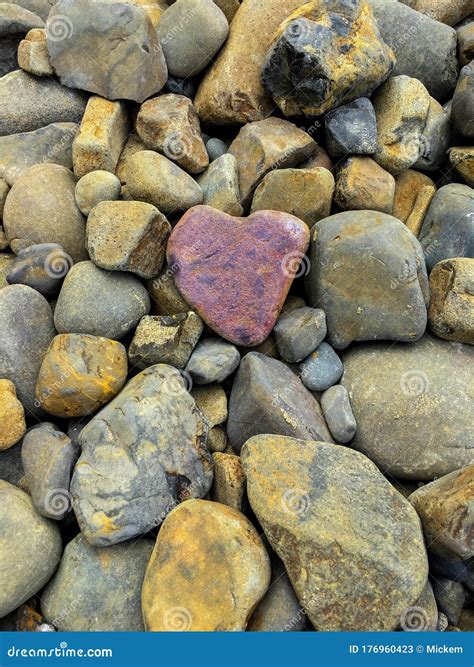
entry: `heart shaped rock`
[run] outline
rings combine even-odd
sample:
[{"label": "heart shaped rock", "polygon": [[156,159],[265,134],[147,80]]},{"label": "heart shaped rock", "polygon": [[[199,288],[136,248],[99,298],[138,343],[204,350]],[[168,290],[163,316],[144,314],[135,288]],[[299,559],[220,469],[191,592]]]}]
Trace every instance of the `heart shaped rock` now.
[{"label": "heart shaped rock", "polygon": [[291,214],[272,211],[258,211],[247,218],[233,217],[207,206],[197,206],[190,209],[180,220],[171,234],[168,245],[168,263],[173,272],[176,284],[183,297],[190,305],[215,332],[237,345],[250,346],[258,344],[267,338],[274,326],[293,279],[302,274],[302,268],[307,260],[304,254],[309,244],[309,230],[306,224]]}]

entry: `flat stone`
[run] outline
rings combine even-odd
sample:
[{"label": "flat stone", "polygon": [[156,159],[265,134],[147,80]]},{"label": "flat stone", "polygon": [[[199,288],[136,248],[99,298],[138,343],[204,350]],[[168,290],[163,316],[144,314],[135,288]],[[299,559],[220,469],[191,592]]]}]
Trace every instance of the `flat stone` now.
[{"label": "flat stone", "polygon": [[298,166],[302,161],[314,155],[317,149],[317,144],[307,133],[291,123],[281,119],[272,117],[264,120],[251,123],[244,126],[230,146],[228,151],[236,158],[239,171],[239,181],[242,204],[246,208],[251,202],[254,191],[265,175],[272,170]]},{"label": "flat stone", "polygon": [[318,402],[291,370],[281,362],[252,351],[242,359],[233,386],[229,402],[229,415],[227,423],[227,431],[230,442],[235,452],[239,453],[245,442],[254,435],[271,433],[310,440],[316,439],[333,442]]},{"label": "flat stone", "polygon": [[14,253],[33,244],[58,243],[75,263],[87,257],[85,246],[85,219],[76,204],[74,194],[76,181],[72,172],[64,167],[56,164],[37,164],[24,171],[14,182],[4,206],[3,223],[6,234]]},{"label": "flat stone", "polygon": [[[408,501],[399,494],[369,459],[349,448],[321,442],[297,440],[286,437],[263,435],[249,439],[242,450],[242,464],[246,475],[249,501],[272,547],[283,561],[294,589],[313,626],[319,631],[340,631],[393,630],[398,627],[401,614],[418,599],[425,586],[428,573],[428,563],[419,519]],[[361,608],[360,599],[367,601]]]},{"label": "flat stone", "polygon": [[37,413],[34,394],[37,378],[43,358],[49,345],[55,334],[51,307],[45,298],[38,292],[27,286],[21,285],[11,285],[0,290],[0,378],[12,381],[15,385],[18,397],[27,412]]},{"label": "flat stone", "polygon": [[36,76],[50,76],[54,74],[53,68],[50,62],[46,39],[46,30],[39,28],[34,28],[29,31],[23,40],[19,43],[18,50],[18,63],[20,68],[25,71]]},{"label": "flat stone", "polygon": [[74,123],[54,123],[47,126],[31,132],[26,132],[0,137],[0,176],[11,186],[20,175],[30,167],[37,164],[52,163],[64,166],[68,169],[72,169],[72,143],[78,130],[78,125]]},{"label": "flat stone", "polygon": [[312,391],[325,391],[337,383],[341,377],[343,372],[343,365],[339,357],[330,345],[325,342],[321,342],[317,349],[310,354],[300,365],[300,376],[301,380],[306,387]]},{"label": "flat stone", "polygon": [[356,431],[357,425],[352,411],[348,394],[346,389],[341,385],[336,385],[327,389],[321,396],[321,405],[323,413],[331,433],[337,443],[346,444],[352,439]]},{"label": "flat stone", "polygon": [[[310,303],[323,309],[326,314],[329,344],[341,350],[354,341],[385,339],[410,342],[419,339],[425,331],[427,319],[426,306],[429,299],[428,282],[422,250],[414,235],[398,220],[384,213],[364,211],[354,211],[337,214],[318,222],[313,229],[313,239],[310,252],[310,271],[306,279]],[[332,269],[335,264],[338,268],[337,273]]]},{"label": "flat stone", "polygon": [[266,339],[272,330],[307,247],[309,232],[306,224],[291,215],[272,211],[258,212],[247,218],[234,218],[209,207],[201,206],[188,211],[173,229],[168,245],[168,266],[175,267],[174,280],[182,296],[214,331],[236,345],[252,346]]},{"label": "flat stone", "polygon": [[395,191],[392,215],[403,222],[414,235],[418,236],[432,199],[436,191],[435,183],[426,175],[416,171],[409,169],[396,176],[395,181]]},{"label": "flat stone", "polygon": [[202,190],[192,177],[166,157],[150,150],[137,152],[128,159],[126,173],[127,188],[132,198],[152,204],[165,214],[170,214],[176,211],[184,210],[200,204],[203,198]]},{"label": "flat stone", "polygon": [[209,452],[206,448],[207,424],[186,389],[179,371],[165,364],[158,364],[143,371],[131,379],[121,393],[86,425],[79,437],[82,450],[71,484],[74,510],[83,534],[90,544],[104,546],[117,543],[145,533],[160,524],[175,505],[189,498],[204,496],[211,487],[213,475]]},{"label": "flat stone", "polygon": [[205,417],[211,429],[215,426],[224,423],[227,419],[228,414],[227,405],[227,397],[221,384],[209,384],[207,385],[196,385],[192,387],[191,394],[195,400],[198,407]]},{"label": "flat stone", "polygon": [[142,594],[142,606],[146,630],[152,631],[245,631],[249,616],[266,591],[270,582],[270,569],[269,558],[256,530],[243,514],[223,504],[199,500],[190,500],[175,509],[165,521],[159,533],[145,576]]},{"label": "flat stone", "polygon": [[56,296],[61,287],[62,281],[72,265],[72,260],[59,244],[53,243],[31,245],[18,251],[14,261],[6,277],[8,284],[23,284],[33,288],[48,298]]},{"label": "flat stone", "polygon": [[453,183],[442,187],[436,192],[432,200],[419,235],[419,240],[424,252],[427,269],[431,271],[435,265],[442,260],[450,258],[474,256],[474,194],[472,189],[465,185]]},{"label": "flat stone", "polygon": [[189,311],[189,306],[184,300],[177,289],[174,280],[175,267],[174,269],[165,264],[162,270],[154,279],[146,281],[147,288],[150,296],[152,307],[151,311],[153,315],[173,315],[181,313],[185,313]]},{"label": "flat stone", "polygon": [[192,311],[168,316],[146,316],[142,318],[136,330],[128,351],[130,362],[133,366],[142,369],[159,363],[168,364],[177,368],[184,368],[201,335],[203,328],[202,320]]},{"label": "flat stone", "polygon": [[370,157],[353,156],[344,161],[339,167],[337,172],[334,199],[335,204],[342,210],[372,210],[390,214],[392,213],[395,190],[395,178]]},{"label": "flat stone", "polygon": [[12,381],[5,379],[0,379],[0,421],[2,425],[2,430],[0,433],[0,451],[7,450],[21,440],[26,431],[25,414],[23,406],[17,397],[15,385]]},{"label": "flat stone", "polygon": [[312,351],[316,349],[325,337],[327,332],[326,327],[326,320],[324,311],[307,307],[303,307],[294,309],[282,315],[278,320],[274,329],[276,344],[282,358],[291,363],[300,361],[309,355]]},{"label": "flat stone", "polygon": [[240,199],[239,178],[239,174],[237,161],[235,157],[229,153],[225,153],[210,163],[209,167],[198,177],[197,181],[203,192],[203,204],[224,212],[230,215],[239,217],[243,215],[243,210]]},{"label": "flat stone", "polygon": [[161,90],[167,80],[167,68],[156,29],[147,11],[138,5],[110,0],[59,0],[49,14],[47,25],[48,50],[53,68],[64,86],[90,91],[110,100],[122,99],[140,102]]},{"label": "flat stone", "polygon": [[278,169],[268,172],[256,189],[253,197],[251,209],[252,213],[259,210],[274,210],[289,213],[301,219],[310,227],[321,219],[327,217],[330,213],[335,184],[333,175],[325,168],[316,167],[311,169],[294,168],[290,169]]},{"label": "flat stone", "polygon": [[448,153],[449,161],[464,182],[472,188],[474,185],[474,147],[452,147]]},{"label": "flat stone", "polygon": [[428,317],[431,329],[438,337],[448,340],[474,345],[474,259],[466,258],[454,258],[452,259],[444,260],[435,265],[430,275],[430,291],[431,297]]},{"label": "flat stone", "polygon": [[212,500],[216,502],[221,503],[241,512],[242,512],[245,500],[245,478],[239,457],[235,455],[219,452],[214,452],[212,456],[214,468],[214,481],[211,493]]},{"label": "flat stone", "polygon": [[127,543],[110,546],[106,549],[91,546],[80,533],[67,544],[58,570],[43,592],[41,598],[41,609],[46,618],[61,632],[89,632],[93,631],[114,632],[144,631],[141,610],[141,589],[147,564],[153,548],[153,542],[148,539],[142,539],[133,543]]},{"label": "flat stone", "polygon": [[451,120],[450,113],[439,104],[435,99],[431,97],[426,123],[420,141],[420,153],[418,159],[414,164],[414,168],[429,171],[435,171],[441,167],[445,159],[447,151],[451,142]]},{"label": "flat stone", "polygon": [[196,384],[208,384],[216,382],[222,382],[234,372],[240,363],[240,355],[237,348],[225,341],[209,338],[201,341],[193,351],[186,366],[186,370]]},{"label": "flat stone", "polygon": [[468,465],[419,488],[409,498],[420,517],[422,523],[426,541],[431,551],[440,555],[444,558],[466,560],[474,556],[474,546],[472,536],[472,519],[474,491],[474,465]]},{"label": "flat stone", "polygon": [[179,0],[165,11],[159,22],[157,32],[165,57],[169,72],[174,76],[185,78],[199,74],[212,60],[226,39],[229,29],[227,18],[218,5],[210,0]]},{"label": "flat stone", "polygon": [[128,368],[126,350],[121,343],[106,338],[84,334],[61,334],[54,338],[43,360],[36,386],[36,399],[45,411],[58,417],[68,418],[88,415],[95,412],[119,393],[126,380]]},{"label": "flat stone", "polygon": [[29,496],[21,490],[0,479],[0,525],[2,537],[0,544],[0,619],[5,616],[42,589],[52,576],[61,558],[62,544],[59,528],[53,522],[38,515],[34,508]]},{"label": "flat stone", "polygon": [[67,435],[51,426],[41,424],[38,426],[30,429],[23,440],[22,449],[22,460],[29,490],[34,507],[40,515],[58,521],[64,518],[72,510],[71,497],[69,489],[72,470],[80,452],[79,446],[73,444]]},{"label": "flat stone", "polygon": [[88,216],[92,209],[101,202],[106,201],[115,201],[120,197],[121,187],[120,179],[112,173],[102,170],[95,170],[81,177],[77,183],[75,189],[75,196],[76,202],[83,215]]},{"label": "flat stone", "polygon": [[470,346],[446,342],[426,335],[418,342],[411,345],[397,345],[382,343],[359,345],[344,354],[344,374],[341,381],[348,391],[357,426],[357,432],[351,446],[367,455],[383,470],[400,479],[431,480],[435,477],[447,474],[472,462],[474,430],[470,416],[472,412],[472,374],[471,369],[473,350]]},{"label": "flat stone", "polygon": [[166,246],[171,227],[164,215],[152,205],[143,202],[129,201],[100,202],[90,213],[87,222],[86,247],[92,260],[97,266],[110,271],[124,271],[133,273],[143,278],[151,278],[157,275],[162,267],[165,258]]},{"label": "flat stone", "polygon": [[86,99],[82,93],[59,85],[57,81],[51,78],[36,77],[23,71],[18,70],[9,73],[0,79],[0,136],[32,131],[54,123],[79,122],[83,115],[86,104]]},{"label": "flat stone", "polygon": [[[186,96],[169,94],[154,98],[143,103],[138,114],[136,122],[136,130],[139,136],[148,148],[161,153],[191,174],[201,173],[209,164],[209,157],[201,135],[199,119],[192,102]],[[187,4],[190,0],[179,0],[177,5]],[[190,1],[195,5],[194,0]]]},{"label": "flat stone", "polygon": [[326,146],[331,155],[335,157],[345,156],[352,154],[362,155],[375,153],[377,142],[377,129],[375,112],[369,98],[361,97],[347,104],[337,107],[326,114],[324,118]]},{"label": "flat stone", "polygon": [[339,0],[328,5],[317,0],[313,0],[291,14],[278,28],[266,57],[262,72],[262,80],[267,90],[285,116],[297,116],[303,114],[311,117],[318,116],[333,108],[352,101],[362,96],[368,96],[386,80],[391,73],[395,64],[394,54],[381,37],[369,4],[363,0],[355,0],[350,3]]},{"label": "flat stone", "polygon": [[66,277],[59,295],[55,310],[55,325],[58,333],[82,333],[114,339],[120,339],[135,327],[143,316],[149,312],[150,300],[146,289],[136,277],[122,272],[108,272],[95,266],[93,262],[88,261],[75,264]]}]

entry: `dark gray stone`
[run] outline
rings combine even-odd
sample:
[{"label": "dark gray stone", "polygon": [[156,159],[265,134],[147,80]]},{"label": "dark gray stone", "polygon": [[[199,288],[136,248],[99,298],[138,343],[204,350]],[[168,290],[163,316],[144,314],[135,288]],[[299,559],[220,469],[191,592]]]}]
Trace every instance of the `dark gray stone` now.
[{"label": "dark gray stone", "polygon": [[321,404],[322,410],[330,431],[336,442],[346,444],[354,437],[357,427],[350,403],[349,397],[346,389],[341,385],[337,385],[331,387],[325,391],[321,397]]},{"label": "dark gray stone", "polygon": [[21,456],[22,440],[9,449],[0,451],[0,480],[3,480],[21,488],[26,488],[26,479],[24,475],[24,471]]},{"label": "dark gray stone", "polygon": [[244,443],[252,436],[263,434],[275,434],[310,440],[332,441],[319,404],[294,373],[281,362],[256,352],[250,352],[241,361],[233,386],[229,403],[229,414],[227,424],[227,431],[230,442],[235,451],[239,453]]},{"label": "dark gray stone", "polygon": [[325,115],[325,129],[326,147],[330,155],[335,157],[356,154],[374,154],[377,147],[377,129],[375,112],[372,104],[368,98],[362,97],[350,103],[332,110]]},{"label": "dark gray stone", "polygon": [[71,265],[71,260],[60,245],[55,243],[33,245],[19,251],[6,277],[7,283],[28,285],[48,298],[52,297],[59,292],[63,280]]},{"label": "dark gray stone", "polygon": [[443,578],[433,578],[433,591],[435,596],[439,611],[446,615],[451,626],[456,626],[459,620],[465,601],[465,594],[463,585],[459,582]]},{"label": "dark gray stone", "polygon": [[339,381],[343,371],[343,365],[339,357],[330,345],[323,341],[315,351],[308,356],[300,365],[300,377],[305,386],[312,391],[325,391]]},{"label": "dark gray stone", "polygon": [[419,240],[425,256],[427,270],[431,271],[435,264],[445,259],[456,257],[474,257],[474,191],[469,186],[461,184],[449,184],[440,188],[435,194],[425,217],[419,236]]},{"label": "dark gray stone", "polygon": [[454,560],[454,561],[446,559],[439,555],[430,551],[428,552],[429,558],[430,571],[434,577],[442,577],[454,580],[467,585],[470,575],[468,567],[469,567],[469,561]]},{"label": "dark gray stone", "polygon": [[474,134],[474,61],[462,68],[459,78],[453,97],[451,111],[451,115],[455,128],[458,132],[466,137],[473,138]]},{"label": "dark gray stone", "polygon": [[325,337],[327,332],[326,325],[326,319],[324,311],[308,307],[302,308],[298,308],[282,315],[278,320],[274,328],[274,332],[277,348],[282,358],[288,362],[292,363],[301,361],[318,347]]},{"label": "dark gray stone", "polygon": [[209,338],[201,341],[193,351],[186,366],[186,372],[190,374],[194,382],[198,384],[207,384],[215,382],[222,382],[235,371],[239,364],[240,360],[240,354],[237,348],[233,345],[223,340],[213,339]]},{"label": "dark gray stone", "polygon": [[88,423],[79,436],[82,453],[76,465],[71,485],[74,510],[83,534],[90,543],[99,546],[107,546],[147,532],[161,523],[174,506],[185,499],[205,496],[211,486],[213,477],[211,459],[206,447],[207,423],[190,395],[178,370],[162,363],[146,369],[132,379],[119,394]]}]

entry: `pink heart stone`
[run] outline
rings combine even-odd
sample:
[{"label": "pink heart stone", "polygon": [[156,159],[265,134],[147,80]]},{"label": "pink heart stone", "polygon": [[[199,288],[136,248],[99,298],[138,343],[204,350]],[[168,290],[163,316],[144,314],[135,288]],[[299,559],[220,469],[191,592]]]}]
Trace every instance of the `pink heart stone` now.
[{"label": "pink heart stone", "polygon": [[310,235],[308,226],[296,217],[286,213],[271,211],[258,211],[246,218],[234,217],[207,206],[196,206],[186,212],[172,231],[168,245],[168,265],[173,272],[177,288],[188,303],[215,332],[235,344],[243,346],[257,345],[268,337],[274,326],[293,280],[298,274],[298,268],[308,247]]}]

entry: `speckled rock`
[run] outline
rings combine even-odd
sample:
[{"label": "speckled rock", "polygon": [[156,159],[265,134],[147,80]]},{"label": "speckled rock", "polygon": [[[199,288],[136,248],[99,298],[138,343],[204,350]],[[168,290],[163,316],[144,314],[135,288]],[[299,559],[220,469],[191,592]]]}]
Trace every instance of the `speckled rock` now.
[{"label": "speckled rock", "polygon": [[218,452],[214,452],[212,456],[214,468],[214,480],[211,492],[212,500],[221,503],[242,512],[245,500],[245,476],[242,469],[240,458],[236,455]]},{"label": "speckled rock", "polygon": [[213,161],[205,171],[198,177],[197,181],[203,192],[203,204],[224,212],[230,215],[239,217],[243,215],[243,210],[240,200],[239,177],[238,166],[236,158],[228,152]]},{"label": "speckled rock", "polygon": [[393,176],[369,157],[353,156],[344,161],[339,167],[337,172],[334,199],[335,204],[342,210],[373,210],[392,214],[395,189],[395,180]]},{"label": "speckled rock", "polygon": [[[425,331],[427,319],[426,306],[429,298],[428,283],[422,250],[414,235],[398,220],[384,213],[365,211],[354,211],[337,214],[318,222],[314,227],[310,255],[311,268],[307,278],[307,287],[310,303],[322,308],[326,314],[329,344],[341,350],[354,341],[385,339],[411,342],[420,338]],[[332,268],[336,262],[338,269],[336,273]]]},{"label": "speckled rock", "polygon": [[46,30],[39,28],[34,28],[29,31],[25,37],[18,45],[18,63],[20,68],[25,71],[36,76],[50,76],[55,73],[50,62],[46,39]]},{"label": "speckled rock", "polygon": [[375,152],[377,144],[377,129],[375,112],[369,98],[361,97],[345,105],[340,106],[327,113],[324,118],[326,146],[331,155],[337,157],[353,154],[362,155],[366,154],[370,155]]},{"label": "speckled rock", "polygon": [[0,451],[8,449],[17,443],[23,436],[26,430],[25,415],[24,409],[21,403],[17,398],[15,385],[12,381],[5,379],[0,379],[0,422],[2,426],[0,433]]},{"label": "speckled rock", "polygon": [[474,509],[473,501],[474,497],[474,465],[470,465],[444,476],[416,490],[409,498],[419,515],[422,523],[426,541],[431,551],[449,559],[467,560],[474,555],[474,542],[472,532],[472,521]]},{"label": "speckled rock", "polygon": [[85,220],[74,199],[75,179],[71,171],[62,166],[54,164],[37,164],[24,171],[16,180],[8,195],[3,214],[3,223],[6,235],[14,252],[33,244],[50,243],[58,243],[75,262],[88,257],[84,247],[85,237]]},{"label": "speckled rock", "polygon": [[181,295],[214,331],[234,344],[249,346],[262,342],[271,332],[308,244],[309,231],[305,223],[290,215],[272,211],[258,212],[247,218],[234,218],[208,207],[202,206],[189,210],[173,229],[168,245],[168,265],[175,268],[174,278]]},{"label": "speckled rock", "polygon": [[331,346],[323,341],[314,352],[313,352],[299,365],[300,373],[300,377],[304,385],[312,391],[324,391],[336,384],[342,375],[343,371],[343,365],[340,359]]},{"label": "speckled rock", "polygon": [[0,252],[0,289],[2,289],[7,286],[8,286],[8,282],[6,280],[6,276],[8,273],[15,260],[15,255],[11,253],[7,252]]},{"label": "speckled rock", "polygon": [[471,13],[472,13],[472,0],[402,0],[403,3],[424,14],[436,20],[449,25],[454,26]]},{"label": "speckled rock", "polygon": [[171,269],[166,263],[164,268],[154,279],[146,281],[147,288],[150,296],[152,307],[151,311],[153,315],[173,315],[188,312],[189,307],[180,294],[176,287],[174,280],[175,267]]},{"label": "speckled rock", "polygon": [[218,138],[210,138],[206,143],[206,148],[210,161],[214,161],[226,153],[228,147],[226,143],[222,140]]},{"label": "speckled rock", "polygon": [[36,399],[43,409],[54,416],[67,418],[83,416],[93,413],[119,393],[126,380],[128,368],[126,351],[123,345],[115,340],[84,334],[60,334],[53,339],[42,363],[36,386]]},{"label": "speckled rock", "polygon": [[19,489],[0,479],[0,525],[2,537],[0,544],[0,619],[19,606],[42,588],[52,576],[61,558],[62,544],[59,530],[55,524],[37,514],[28,495]]},{"label": "speckled rock", "polygon": [[199,343],[193,351],[186,366],[186,370],[197,384],[208,384],[216,382],[222,382],[234,372],[238,366],[240,361],[240,354],[236,347],[223,340],[208,338]]},{"label": "speckled rock", "polygon": [[420,141],[420,154],[413,168],[428,171],[435,171],[441,167],[444,160],[451,141],[451,120],[449,111],[442,107],[435,99],[431,97],[426,123]]},{"label": "speckled rock", "polygon": [[466,258],[454,258],[452,259],[444,260],[435,265],[430,275],[430,290],[431,298],[428,313],[430,327],[437,336],[444,339],[474,345],[474,259]]},{"label": "speckled rock", "polygon": [[150,311],[150,300],[146,289],[138,279],[134,276],[119,272],[108,272],[95,266],[92,261],[75,264],[66,277],[57,301],[54,317],[56,329],[60,333],[83,333],[115,339],[120,339],[136,326],[140,319]]},{"label": "speckled rock", "polygon": [[[167,68],[155,26],[147,11],[138,5],[110,0],[59,0],[49,14],[47,37],[49,55],[54,69],[64,86],[86,90],[112,100],[123,99],[141,102],[162,89],[167,79]],[[90,53],[99,56],[91,58]]]},{"label": "speckled rock", "polygon": [[185,368],[191,354],[199,339],[203,329],[202,320],[192,311],[168,316],[146,316],[141,319],[129,347],[128,353],[131,365],[141,369],[159,363],[168,364],[177,368]]},{"label": "speckled rock", "polygon": [[95,170],[83,176],[77,183],[75,189],[75,196],[76,202],[83,215],[88,216],[92,209],[101,202],[106,201],[115,201],[120,197],[121,187],[120,179],[112,173],[102,170]]},{"label": "speckled rock", "polygon": [[36,413],[34,392],[37,378],[43,358],[50,343],[55,334],[51,307],[43,296],[28,286],[20,285],[11,285],[0,290],[0,378],[10,380],[15,384],[18,397],[26,411]]},{"label": "speckled rock", "polygon": [[142,606],[146,630],[155,631],[243,631],[254,608],[266,592],[270,581],[270,569],[269,558],[256,530],[243,514],[222,504],[200,500],[190,500],[175,509],[165,521],[159,533],[145,576],[142,595]]},{"label": "speckled rock", "polygon": [[329,429],[336,442],[344,444],[348,443],[353,437],[356,431],[357,425],[352,411],[348,394],[346,389],[341,385],[336,385],[327,389],[321,396],[321,407]]},{"label": "speckled rock", "polygon": [[316,349],[325,337],[327,332],[326,325],[326,320],[324,311],[307,307],[303,307],[294,309],[280,317],[275,325],[274,332],[277,347],[282,358],[291,363],[298,362],[308,356],[312,351]]},{"label": "speckled rock", "polygon": [[192,387],[191,394],[196,402],[197,407],[199,408],[205,417],[211,429],[215,426],[224,423],[227,419],[228,414],[227,405],[227,397],[221,384],[210,384],[208,385],[196,385]]},{"label": "speckled rock", "polygon": [[58,243],[45,243],[32,245],[19,250],[6,277],[8,284],[22,284],[30,286],[48,298],[54,297],[59,292],[62,282],[72,265],[72,259]]},{"label": "speckled rock", "polygon": [[463,181],[472,188],[474,187],[474,147],[452,147],[448,153],[449,161]]},{"label": "speckled rock", "polygon": [[395,191],[392,215],[406,224],[406,225],[415,236],[418,236],[431,201],[436,191],[436,187],[433,181],[426,175],[410,169],[404,171],[395,177]]},{"label": "speckled rock", "polygon": [[147,539],[111,546],[106,549],[91,546],[80,533],[66,547],[58,571],[42,593],[41,606],[44,615],[60,632],[89,631],[115,632],[144,631],[141,610],[141,589],[145,572],[153,547],[153,542]]},{"label": "speckled rock", "polygon": [[473,351],[472,347],[443,341],[426,335],[418,342],[411,345],[396,345],[380,343],[361,345],[346,352],[343,358],[344,374],[341,382],[348,390],[354,415],[357,423],[357,432],[351,446],[369,456],[381,469],[400,479],[428,480],[451,472],[472,462],[474,430],[470,416],[472,412],[474,388],[471,370]]},{"label": "speckled rock", "polygon": [[[368,458],[348,448],[326,443],[263,435],[248,440],[242,451],[242,464],[246,475],[249,501],[271,545],[283,561],[293,586],[315,629],[322,631],[337,631],[392,630],[398,627],[400,616],[406,607],[415,603],[425,586],[428,573],[428,563],[419,519],[410,504],[392,486]],[[362,597],[367,603],[362,607],[358,603]]]},{"label": "speckled rock", "polygon": [[316,439],[333,442],[318,402],[290,369],[281,362],[252,351],[242,359],[233,386],[229,402],[229,415],[227,423],[227,431],[230,442],[235,452],[239,453],[246,440],[255,435],[271,433],[311,440]]},{"label": "speckled rock", "polygon": [[71,485],[74,510],[83,534],[90,543],[99,546],[107,546],[147,532],[160,524],[175,505],[188,498],[204,496],[211,487],[213,475],[209,452],[206,448],[207,424],[185,386],[179,371],[167,365],[159,364],[146,369],[132,379],[115,399],[93,418],[81,432],[79,439],[83,452],[76,466]]}]

